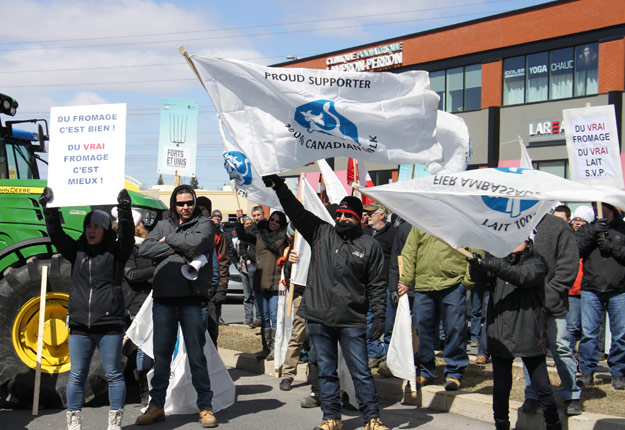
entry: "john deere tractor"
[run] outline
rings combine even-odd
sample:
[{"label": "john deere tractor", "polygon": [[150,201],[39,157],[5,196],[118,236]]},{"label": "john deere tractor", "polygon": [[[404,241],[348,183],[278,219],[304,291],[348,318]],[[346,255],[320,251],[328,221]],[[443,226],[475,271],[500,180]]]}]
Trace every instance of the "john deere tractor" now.
[{"label": "john deere tractor", "polygon": [[[70,366],[68,343],[69,333],[65,323],[67,312],[71,264],[57,253],[47,234],[42,207],[37,201],[47,183],[39,177],[38,162],[46,162],[37,154],[44,152],[48,134],[47,120],[39,119],[3,122],[0,115],[0,407],[32,405],[37,354],[38,337],[43,336],[43,353],[41,367],[40,403],[49,406],[65,406],[65,392]],[[144,224],[149,227],[158,221],[166,207],[161,201],[130,190],[133,207],[141,211]],[[70,236],[78,238],[82,232],[84,216],[92,209],[110,210],[112,207],[66,207],[61,209],[63,227]],[[107,385],[97,353],[92,362],[86,390],[86,402],[106,391]],[[38,331],[42,266],[48,266],[48,277],[44,331]],[[0,114],[14,116],[19,103],[10,97],[0,94]],[[21,130],[15,126],[37,129],[37,133]]]}]

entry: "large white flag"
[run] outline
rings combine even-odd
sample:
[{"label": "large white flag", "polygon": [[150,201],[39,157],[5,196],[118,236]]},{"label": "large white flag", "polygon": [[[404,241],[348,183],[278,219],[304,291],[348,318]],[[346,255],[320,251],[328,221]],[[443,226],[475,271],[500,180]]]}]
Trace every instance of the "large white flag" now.
[{"label": "large white flag", "polygon": [[339,204],[342,199],[347,196],[347,192],[335,173],[329,165],[324,159],[316,161],[319,168],[324,181],[327,196],[330,203],[335,204]]},{"label": "large white flag", "polygon": [[413,225],[447,242],[454,247],[470,247],[487,250],[496,256],[503,257],[512,251],[527,238],[541,219],[557,201],[569,201],[582,202],[603,201],[620,208],[625,208],[625,192],[609,186],[587,185],[573,182],[539,170],[510,168],[480,169],[453,174],[424,177],[371,188],[361,188],[360,191],[378,201]]},{"label": "large white flag", "polygon": [[442,149],[435,136],[438,100],[438,95],[429,89],[429,78],[427,72],[413,71],[398,74],[390,73],[340,72],[295,68],[272,68],[231,59],[203,58],[191,54],[190,58],[214,104],[229,134],[261,175],[273,174],[289,170],[319,159],[340,156],[354,157],[377,163],[425,163],[442,159]]},{"label": "large white flag", "polygon": [[434,161],[427,164],[428,171],[432,174],[452,173],[466,170],[469,164],[472,153],[468,128],[464,120],[459,116],[439,110],[438,112],[436,126],[436,136],[443,149],[443,156],[441,161]]}]

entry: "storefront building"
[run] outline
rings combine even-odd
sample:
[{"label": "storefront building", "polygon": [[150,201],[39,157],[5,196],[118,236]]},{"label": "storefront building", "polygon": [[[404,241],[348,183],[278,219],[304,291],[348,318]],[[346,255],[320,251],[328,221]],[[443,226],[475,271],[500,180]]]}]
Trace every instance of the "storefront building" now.
[{"label": "storefront building", "polygon": [[[404,72],[410,70],[427,70],[430,74],[430,87],[440,95],[439,109],[460,115],[468,125],[473,151],[470,168],[506,166],[518,166],[520,157],[519,138],[523,140],[536,168],[568,178],[568,165],[562,118],[562,109],[612,104],[615,108],[620,140],[623,146],[623,95],[625,87],[625,2],[621,0],[563,0],[455,25],[275,65],[281,67],[301,67],[332,70]],[[396,175],[398,166],[386,165],[368,166],[375,184],[385,183]],[[346,159],[335,159],[335,170],[345,169]]]}]

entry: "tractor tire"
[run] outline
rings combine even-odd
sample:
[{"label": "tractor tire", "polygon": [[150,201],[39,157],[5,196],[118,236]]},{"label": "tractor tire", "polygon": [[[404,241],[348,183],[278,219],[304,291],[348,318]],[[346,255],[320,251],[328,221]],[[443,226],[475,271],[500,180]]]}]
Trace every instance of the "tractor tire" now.
[{"label": "tractor tire", "polygon": [[[66,407],[66,390],[69,374],[68,330],[64,328],[67,311],[67,301],[71,284],[71,264],[57,253],[48,259],[29,258],[23,266],[7,268],[0,283],[0,407],[32,407],[35,382],[35,372],[37,348],[33,348],[38,335],[39,303],[42,266],[49,266],[44,337],[45,348],[41,374],[39,403],[41,407]],[[85,388],[85,403],[106,392],[107,384],[97,348],[91,362],[89,376]]]}]

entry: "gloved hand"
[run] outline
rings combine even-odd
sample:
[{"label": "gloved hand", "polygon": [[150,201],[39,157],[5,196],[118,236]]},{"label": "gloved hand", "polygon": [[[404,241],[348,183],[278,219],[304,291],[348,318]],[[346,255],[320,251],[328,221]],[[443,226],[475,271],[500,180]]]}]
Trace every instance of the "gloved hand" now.
[{"label": "gloved hand", "polygon": [[39,202],[42,206],[46,207],[47,203],[53,201],[54,197],[52,189],[48,187],[45,187],[39,199]]},{"label": "gloved hand", "polygon": [[213,298],[215,304],[218,305],[222,304],[226,302],[227,294],[225,289],[217,288]]},{"label": "gloved hand", "polygon": [[130,209],[131,207],[131,199],[126,189],[122,189],[119,193],[117,199],[118,203],[118,207],[122,209]]},{"label": "gloved hand", "polygon": [[595,234],[597,235],[600,233],[604,233],[608,232],[609,228],[609,224],[606,218],[602,218],[597,220],[596,221],[593,225],[594,225]]},{"label": "gloved hand", "polygon": [[371,327],[369,331],[367,339],[370,341],[376,340],[380,338],[384,332],[385,326],[385,321],[384,317],[374,317]]},{"label": "gloved hand", "polygon": [[396,309],[398,305],[399,297],[398,291],[396,290],[391,290],[390,293],[390,302],[392,306]]},{"label": "gloved hand", "polygon": [[467,258],[467,262],[470,264],[472,268],[485,272],[493,271],[495,268],[495,261],[493,257],[487,256],[483,257],[473,251],[471,258]]},{"label": "gloved hand", "polygon": [[275,175],[267,175],[262,177],[262,179],[266,187],[271,187],[269,188],[277,189],[281,187],[281,186],[285,184],[285,182],[283,178],[279,176],[274,174]]},{"label": "gloved hand", "polygon": [[610,239],[602,237],[597,238],[597,245],[602,255],[612,255],[614,247],[614,243]]}]

